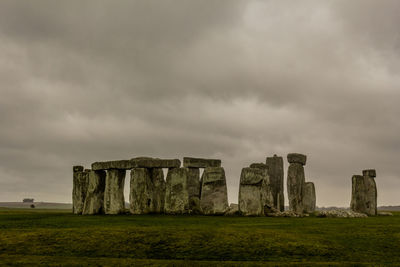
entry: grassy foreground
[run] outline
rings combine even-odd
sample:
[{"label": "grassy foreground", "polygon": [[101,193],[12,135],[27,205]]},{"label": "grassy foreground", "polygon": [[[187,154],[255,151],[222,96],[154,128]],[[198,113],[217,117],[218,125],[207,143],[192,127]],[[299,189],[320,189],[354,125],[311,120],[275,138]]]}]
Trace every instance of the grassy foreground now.
[{"label": "grassy foreground", "polygon": [[305,265],[316,264],[357,264],[361,263],[372,264],[400,264],[400,213],[396,213],[394,217],[346,218],[283,218],[180,216],[150,215],[136,216],[129,215],[113,216],[76,216],[64,211],[50,210],[30,210],[0,209],[0,264],[7,265],[89,265],[152,265],[197,266],[234,265],[297,264]]}]

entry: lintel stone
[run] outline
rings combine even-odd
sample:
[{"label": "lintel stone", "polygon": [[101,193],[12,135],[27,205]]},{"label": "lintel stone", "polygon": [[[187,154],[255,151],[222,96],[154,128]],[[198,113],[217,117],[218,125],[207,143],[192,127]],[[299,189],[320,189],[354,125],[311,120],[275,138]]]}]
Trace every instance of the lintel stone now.
[{"label": "lintel stone", "polygon": [[302,165],[306,165],[306,162],[307,156],[302,154],[296,153],[291,153],[287,155],[287,158],[289,163],[298,163]]},{"label": "lintel stone", "polygon": [[363,176],[376,177],[376,170],[374,169],[370,169],[366,170],[363,170]]},{"label": "lintel stone", "polygon": [[131,159],[131,161],[132,167],[137,168],[179,168],[181,164],[180,160],[178,159],[163,159],[155,158],[141,157],[137,157],[139,158],[135,158]]},{"label": "lintel stone", "polygon": [[117,169],[121,169],[125,170],[132,169],[133,167],[132,162],[129,160],[113,160],[115,161],[96,162],[92,164],[92,170],[100,170]]},{"label": "lintel stone", "polygon": [[198,158],[188,157],[184,157],[183,160],[183,166],[185,167],[194,168],[198,168],[217,167],[221,167],[221,160],[219,159],[210,159]]}]

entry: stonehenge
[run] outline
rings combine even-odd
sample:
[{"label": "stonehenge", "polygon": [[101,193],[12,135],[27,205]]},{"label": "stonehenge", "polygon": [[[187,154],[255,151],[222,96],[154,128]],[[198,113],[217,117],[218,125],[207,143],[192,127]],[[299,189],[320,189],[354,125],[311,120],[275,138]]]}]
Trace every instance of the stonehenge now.
[{"label": "stonehenge", "polygon": [[[265,163],[253,163],[241,170],[239,186],[238,204],[228,203],[227,184],[225,171],[221,164],[221,160],[189,157],[184,157],[182,167],[180,159],[165,159],[146,157],[138,157],[127,160],[119,160],[95,162],[91,165],[92,169],[86,169],[82,166],[73,166],[72,210],[74,214],[83,215],[108,214],[122,214],[128,212],[132,214],[180,214],[264,216],[288,216],[301,217],[316,211],[316,192],[314,183],[306,181],[304,166],[307,160],[307,156],[299,153],[291,153],[286,156],[289,164],[287,175],[287,189],[289,209],[285,211],[284,202],[284,177],[283,158],[279,156],[266,157]],[[353,212],[370,216],[377,215],[377,189],[375,181],[376,173],[374,169],[363,170],[362,175],[353,175],[352,180],[352,191],[350,207]],[[126,171],[130,171],[129,206],[127,211],[126,207],[124,190]],[[164,172],[167,168],[166,178]]]},{"label": "stonehenge", "polygon": [[258,164],[251,164],[250,167],[242,169],[240,180],[239,195],[239,211],[242,215],[249,216],[260,216],[264,215],[264,210],[267,205],[267,209],[272,206],[274,201],[272,191],[270,185],[270,180],[268,174],[268,170],[266,164]]},{"label": "stonehenge", "polygon": [[373,169],[369,169],[367,170],[363,170],[363,175],[353,175],[352,180],[352,193],[350,206],[353,211],[365,214],[370,216],[374,216],[378,214],[377,209],[377,189],[375,179],[376,175],[376,171]]},{"label": "stonehenge", "polygon": [[271,188],[274,201],[273,202],[273,207],[278,210],[280,211],[284,211],[284,175],[283,158],[276,155],[272,156],[274,157],[267,157],[266,160],[266,164],[268,168],[268,173],[269,175]]},{"label": "stonehenge", "polygon": [[302,154],[296,153],[289,153],[287,157],[289,164],[288,172],[287,177],[287,189],[288,193],[289,207],[290,211],[301,214],[302,213],[311,213],[315,211],[316,196],[315,192],[315,188],[313,183],[306,183],[305,179],[305,175],[304,166],[306,164],[307,156]]}]

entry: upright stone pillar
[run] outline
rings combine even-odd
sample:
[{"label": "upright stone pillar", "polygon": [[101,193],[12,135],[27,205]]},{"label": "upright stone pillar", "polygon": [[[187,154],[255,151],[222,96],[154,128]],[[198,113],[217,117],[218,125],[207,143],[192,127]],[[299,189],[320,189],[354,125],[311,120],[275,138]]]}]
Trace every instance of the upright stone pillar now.
[{"label": "upright stone pillar", "polygon": [[150,175],[152,183],[153,188],[152,207],[152,209],[151,207],[153,213],[163,213],[164,211],[165,201],[166,183],[164,179],[164,174],[162,168],[154,168],[150,169]]},{"label": "upright stone pillar", "polygon": [[146,214],[152,212],[153,188],[150,170],[146,168],[134,168],[131,170],[130,189],[130,213],[135,214]]},{"label": "upright stone pillar", "polygon": [[188,168],[188,186],[189,202],[189,206],[190,210],[196,213],[196,212],[200,212],[200,169],[198,168]]},{"label": "upright stone pillar", "polygon": [[377,189],[375,179],[376,175],[376,171],[372,169],[370,170],[363,170],[364,183],[365,189],[365,198],[366,214],[372,216],[378,215],[377,214]]},{"label": "upright stone pillar", "polygon": [[351,203],[350,205],[352,210],[356,212],[362,213],[366,213],[366,202],[364,188],[365,188],[364,183],[364,177],[360,175],[353,175],[352,178],[352,192]]},{"label": "upright stone pillar", "polygon": [[204,171],[202,177],[202,184],[200,204],[201,209],[204,215],[211,215],[224,214],[229,208],[227,194],[227,189],[225,173],[223,167],[207,167]]},{"label": "upright stone pillar", "polygon": [[280,211],[284,211],[284,177],[283,158],[276,155],[272,156],[274,157],[267,157],[266,160],[266,165],[268,166],[268,170],[271,188],[274,200],[273,207],[278,210]]},{"label": "upright stone pillar", "polygon": [[84,207],[84,203],[86,198],[88,183],[88,176],[89,172],[88,170],[84,170],[83,166],[74,166],[73,169],[73,190],[72,194],[73,206],[73,213],[76,214],[82,214]]},{"label": "upright stone pillar", "polygon": [[116,214],[125,213],[124,187],[126,171],[125,169],[107,169],[106,179],[105,192],[104,198],[105,214]]},{"label": "upright stone pillar", "polygon": [[316,206],[316,196],[314,183],[310,182],[306,182],[304,185],[304,192],[303,200],[304,212],[308,213],[312,213],[315,212]]},{"label": "upright stone pillar", "polygon": [[105,186],[106,172],[103,170],[94,171],[92,169],[89,174],[87,194],[83,210],[83,214],[87,215],[102,214],[104,213],[104,196]]},{"label": "upright stone pillar", "polygon": [[289,202],[289,209],[297,213],[303,213],[304,208],[303,207],[303,190],[305,182],[305,178],[304,167],[303,167],[306,163],[306,156],[301,154],[292,153],[287,156],[289,164],[290,164],[288,170],[287,186]]},{"label": "upright stone pillar", "polygon": [[243,215],[248,216],[259,216],[264,215],[264,207],[272,207],[273,202],[273,198],[271,189],[269,185],[269,180],[268,173],[266,168],[252,168],[256,166],[253,164],[248,168],[243,168],[241,174],[240,180],[239,195],[239,210]]},{"label": "upright stone pillar", "polygon": [[170,168],[168,172],[166,180],[166,186],[164,210],[166,214],[183,214],[189,212],[189,202],[188,183],[188,179],[189,173],[188,168]]}]

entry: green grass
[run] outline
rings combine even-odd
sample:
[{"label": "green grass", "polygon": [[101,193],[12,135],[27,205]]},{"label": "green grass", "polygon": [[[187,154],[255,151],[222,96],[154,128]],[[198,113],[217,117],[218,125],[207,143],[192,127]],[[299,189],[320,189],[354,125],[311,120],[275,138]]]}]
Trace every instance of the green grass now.
[{"label": "green grass", "polygon": [[61,210],[34,210],[0,209],[0,263],[7,265],[92,265],[189,265],[204,266],[225,265],[290,264],[295,263],[304,265],[317,264],[400,264],[400,213],[395,213],[394,217],[346,218],[284,218],[184,216],[151,215],[135,216],[130,215],[110,216],[77,216]]}]

